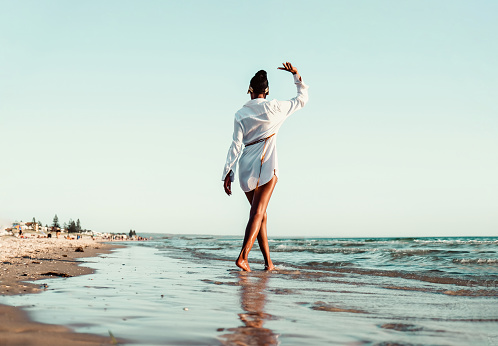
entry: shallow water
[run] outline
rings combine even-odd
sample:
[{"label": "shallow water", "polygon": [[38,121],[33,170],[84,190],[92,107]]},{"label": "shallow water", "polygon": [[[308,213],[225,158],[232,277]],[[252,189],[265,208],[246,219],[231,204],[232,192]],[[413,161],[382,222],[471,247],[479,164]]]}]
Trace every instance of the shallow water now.
[{"label": "shallow water", "polygon": [[165,235],[153,235],[155,240],[132,244],[111,254],[83,260],[98,271],[94,274],[73,278],[44,280],[49,289],[38,295],[0,297],[1,303],[25,307],[37,321],[69,325],[78,331],[108,335],[109,330],[116,336],[131,339],[139,345],[186,344],[190,345],[245,344],[321,345],[326,343],[370,345],[386,343],[443,345],[498,345],[498,238],[338,239],[272,239],[270,243],[273,259],[279,270],[272,273],[265,273],[257,245],[251,253],[250,260],[254,273],[240,273],[232,263],[240,249],[241,239],[236,237]]}]

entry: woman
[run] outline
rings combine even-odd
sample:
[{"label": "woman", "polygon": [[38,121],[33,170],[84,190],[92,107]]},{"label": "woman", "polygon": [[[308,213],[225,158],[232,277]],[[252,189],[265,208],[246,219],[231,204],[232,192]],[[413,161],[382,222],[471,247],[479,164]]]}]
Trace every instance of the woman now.
[{"label": "woman", "polygon": [[234,180],[234,176],[237,160],[239,160],[239,179],[240,185],[251,205],[250,216],[245,232],[244,242],[239,256],[236,261],[236,265],[245,271],[250,271],[248,260],[249,253],[257,237],[265,262],[265,270],[273,270],[274,266],[270,258],[267,234],[267,218],[266,209],[278,178],[278,164],[276,146],[276,137],[279,129],[288,116],[303,107],[308,100],[307,86],[302,81],[297,69],[291,63],[287,62],[277,69],[291,72],[294,77],[294,82],[297,88],[297,96],[288,101],[266,100],[269,90],[267,74],[264,70],[259,70],[251,80],[248,92],[251,98],[235,115],[233,140],[229,150],[222,178],[226,194],[231,196],[231,184]]}]

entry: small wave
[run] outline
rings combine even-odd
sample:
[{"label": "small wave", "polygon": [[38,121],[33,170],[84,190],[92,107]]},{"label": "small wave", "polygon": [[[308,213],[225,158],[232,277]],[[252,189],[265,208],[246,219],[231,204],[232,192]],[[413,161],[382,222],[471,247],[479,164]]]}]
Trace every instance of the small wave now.
[{"label": "small wave", "polygon": [[354,263],[346,262],[321,262],[314,261],[310,262],[304,263],[305,266],[309,266],[311,270],[312,269],[317,269],[325,267],[337,267],[352,266],[353,264]]},{"label": "small wave", "polygon": [[467,259],[463,258],[465,259],[453,259],[452,261],[453,263],[468,264],[498,264],[498,259],[489,259],[483,258],[471,259]]},{"label": "small wave", "polygon": [[429,249],[388,249],[388,251],[390,251],[392,255],[406,256],[419,255],[423,255],[439,253],[445,252],[447,252],[443,250]]},{"label": "small wave", "polygon": [[405,242],[412,242],[418,239],[416,238],[411,238],[407,237],[405,238],[393,238],[394,241]]},{"label": "small wave", "polygon": [[466,254],[470,251],[463,251],[432,249],[386,249],[391,257],[391,258],[396,259],[402,259],[406,257],[425,257],[433,259],[441,259],[435,256],[453,256],[459,254]]},{"label": "small wave", "polygon": [[297,246],[293,246],[281,244],[270,250],[276,252],[307,252],[319,254],[337,253],[348,254],[353,254],[364,253],[369,250],[358,248],[333,248],[317,247]]},{"label": "small wave", "polygon": [[488,240],[466,239],[465,240],[459,239],[414,239],[415,244],[416,243],[420,243],[429,245],[432,244],[458,245],[463,245],[467,244],[472,245],[485,245],[498,244],[498,240]]}]

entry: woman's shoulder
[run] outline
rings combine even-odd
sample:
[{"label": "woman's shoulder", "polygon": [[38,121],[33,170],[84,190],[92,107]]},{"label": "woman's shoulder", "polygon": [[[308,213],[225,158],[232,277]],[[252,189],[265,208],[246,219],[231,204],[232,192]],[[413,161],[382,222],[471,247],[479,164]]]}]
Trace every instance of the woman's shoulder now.
[{"label": "woman's shoulder", "polygon": [[255,102],[252,100],[243,105],[244,106],[235,113],[235,120],[240,122],[247,118],[252,118],[257,117],[263,114],[272,114],[280,112],[280,101],[275,99],[269,100],[262,100],[260,99]]},{"label": "woman's shoulder", "polygon": [[268,109],[272,112],[279,112],[280,110],[280,101],[276,100],[277,99],[273,99],[269,101],[268,101],[266,105]]}]

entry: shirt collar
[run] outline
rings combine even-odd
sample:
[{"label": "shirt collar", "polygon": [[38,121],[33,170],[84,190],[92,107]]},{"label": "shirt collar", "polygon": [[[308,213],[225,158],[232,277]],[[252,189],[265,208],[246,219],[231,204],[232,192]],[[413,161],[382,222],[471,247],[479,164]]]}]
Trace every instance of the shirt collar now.
[{"label": "shirt collar", "polygon": [[254,105],[252,104],[257,104],[265,102],[269,101],[268,100],[263,98],[255,98],[257,99],[252,99],[246,102],[245,105],[245,106]]}]

